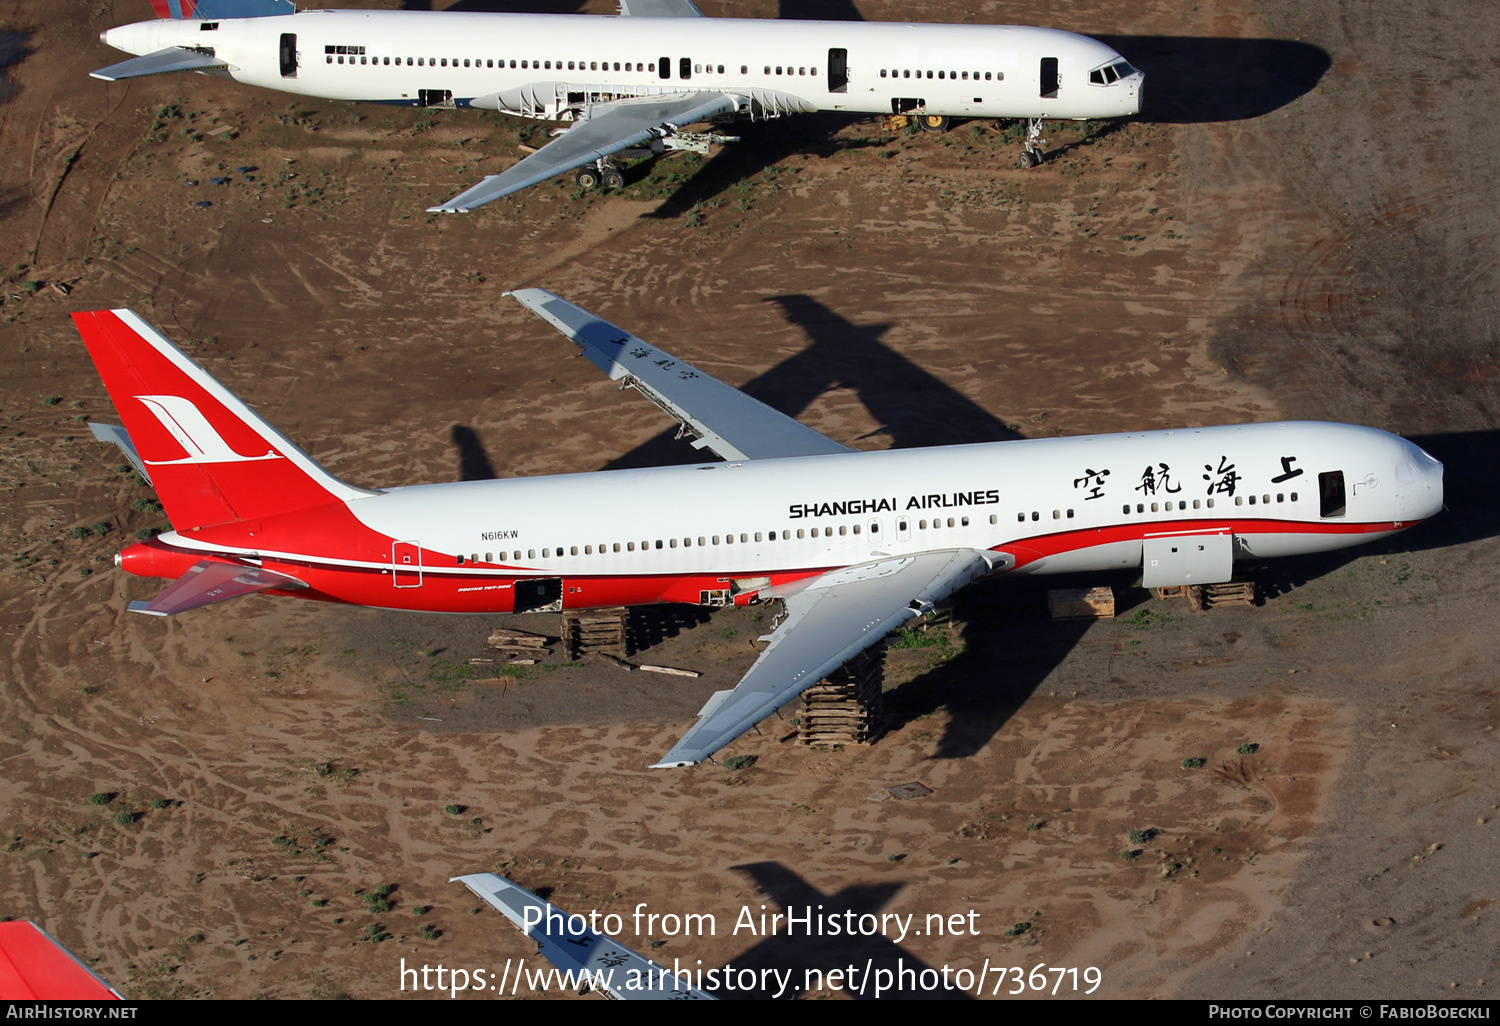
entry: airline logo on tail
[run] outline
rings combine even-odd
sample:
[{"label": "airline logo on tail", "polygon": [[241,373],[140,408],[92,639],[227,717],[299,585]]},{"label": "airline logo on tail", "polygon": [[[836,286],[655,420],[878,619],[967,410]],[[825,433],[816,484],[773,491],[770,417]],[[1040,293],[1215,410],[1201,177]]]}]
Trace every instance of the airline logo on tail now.
[{"label": "airline logo on tail", "polygon": [[145,460],[148,465],[155,466],[183,464],[210,464],[261,461],[285,458],[273,450],[259,456],[247,456],[234,451],[190,400],[179,396],[163,395],[138,395],[133,397],[144,405],[183,448],[187,455],[181,459],[159,461]]}]

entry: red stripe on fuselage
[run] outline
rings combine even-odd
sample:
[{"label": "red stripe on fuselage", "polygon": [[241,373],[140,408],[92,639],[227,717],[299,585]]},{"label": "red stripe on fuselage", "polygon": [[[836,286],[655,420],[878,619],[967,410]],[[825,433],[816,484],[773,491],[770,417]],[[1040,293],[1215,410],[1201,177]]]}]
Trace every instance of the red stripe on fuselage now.
[{"label": "red stripe on fuselage", "polygon": [[1419,521],[1365,523],[1361,522],[1305,521],[1270,519],[1236,519],[1214,521],[1196,520],[1154,521],[1085,528],[1025,538],[991,547],[996,551],[1006,551],[1015,556],[1019,567],[1048,556],[1078,551],[1100,545],[1141,540],[1150,538],[1231,533],[1237,535],[1295,534],[1353,535],[1389,533],[1409,527]]}]

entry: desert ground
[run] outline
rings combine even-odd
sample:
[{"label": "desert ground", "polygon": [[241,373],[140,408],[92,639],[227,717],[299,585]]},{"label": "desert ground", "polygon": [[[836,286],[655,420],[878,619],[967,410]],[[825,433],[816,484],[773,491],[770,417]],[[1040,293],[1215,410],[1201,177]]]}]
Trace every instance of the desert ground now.
[{"label": "desert ground", "polygon": [[[145,0],[0,0],[0,534],[11,555],[0,570],[0,915],[37,921],[129,997],[435,997],[402,985],[400,963],[498,971],[535,947],[449,877],[498,870],[571,911],[715,915],[713,936],[627,929],[620,939],[666,965],[827,970],[848,965],[1097,967],[1105,997],[1481,997],[1500,984],[1496,658],[1500,653],[1496,463],[1500,211],[1493,202],[1500,9],[1485,1],[1373,6],[1348,0],[984,2],[703,0],[709,15],[1041,23],[1103,37],[1147,73],[1148,110],[1123,125],[1052,126],[1048,164],[1021,171],[1009,125],[956,124],[946,133],[890,134],[872,120],[816,116],[742,127],[739,145],[640,165],[622,194],[584,193],[565,177],[461,217],[430,218],[423,208],[510,164],[545,128],[474,111],[423,111],[300,100],[198,75],[102,84],[87,72],[117,60],[97,32],[149,16]],[[798,745],[776,719],[728,748],[754,765],[650,772],[711,691],[731,685],[752,661],[764,610],[661,611],[649,661],[700,670],[697,680],[626,673],[604,662],[475,669],[493,621],[404,615],[254,596],[161,621],[123,611],[161,586],[115,570],[113,552],[165,521],[152,495],[85,426],[115,416],[66,314],[121,305],[138,311],[338,476],[365,486],[593,470],[695,459],[650,404],[619,392],[503,291],[549,287],[849,445],[872,448],[1300,418],[1358,421],[1413,437],[1446,463],[1448,510],[1386,543],[1261,568],[1264,603],[1196,614],[1116,579],[1115,620],[1050,621],[1043,584],[989,580],[956,596],[951,617],[889,651],[889,731],[875,745],[828,752]],[[843,912],[973,916],[974,930],[849,940],[732,930],[739,913],[813,905]],[[510,8],[461,0],[459,8],[614,13],[609,0]],[[782,997],[859,997],[849,986],[807,986]],[[871,800],[912,780],[931,795]],[[556,618],[531,616],[513,625],[553,632]]]}]

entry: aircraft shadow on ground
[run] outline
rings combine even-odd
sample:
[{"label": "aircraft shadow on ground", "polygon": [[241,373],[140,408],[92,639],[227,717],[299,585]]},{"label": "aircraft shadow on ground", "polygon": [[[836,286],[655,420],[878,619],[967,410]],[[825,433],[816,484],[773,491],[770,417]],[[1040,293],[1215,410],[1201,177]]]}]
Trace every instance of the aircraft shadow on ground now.
[{"label": "aircraft shadow on ground", "polygon": [[[893,449],[971,442],[1011,440],[1020,437],[992,414],[880,341],[889,324],[856,325],[806,295],[785,295],[769,299],[781,308],[788,322],[804,329],[812,344],[741,386],[739,390],[796,419],[822,394],[833,388],[852,388],[881,428],[877,433],[890,436]],[[674,426],[607,464],[603,469],[629,469],[667,465],[687,465],[703,462],[703,454],[677,438]]]},{"label": "aircraft shadow on ground", "polygon": [[0,31],[0,103],[8,102],[13,98],[18,90],[18,85],[9,77],[8,69],[24,60],[29,52],[27,44],[28,33],[13,31]]},{"label": "aircraft shadow on ground", "polygon": [[[831,936],[804,936],[800,924],[796,936],[784,929],[766,938],[730,962],[734,971],[772,969],[791,974],[792,985],[782,999],[793,997],[806,987],[808,969],[816,972],[845,971],[851,964],[866,972],[886,971],[894,975],[902,970],[917,974],[928,971],[929,979],[939,975],[930,966],[881,933]],[[856,884],[826,895],[793,871],[778,862],[762,862],[731,867],[751,878],[761,895],[780,908],[768,908],[766,912],[793,910],[800,916],[810,909],[816,917],[839,917],[840,923],[847,921],[845,914],[878,916],[905,885],[901,883]],[[961,991],[933,990],[916,995],[908,985],[903,996],[936,999],[963,1000],[971,996]],[[843,989],[850,998],[874,1000],[873,983],[861,994],[858,980]],[[915,913],[912,930],[922,930],[925,926],[922,913]],[[753,991],[748,996],[770,999],[775,992]],[[747,906],[757,918],[759,913],[753,902]]]},{"label": "aircraft shadow on ground", "polygon": [[1267,562],[1256,576],[1262,594],[1268,597],[1285,594],[1340,569],[1359,558],[1373,555],[1388,556],[1441,549],[1475,542],[1500,535],[1500,440],[1500,430],[1487,430],[1410,436],[1410,440],[1444,463],[1444,509],[1430,520],[1384,539],[1348,549]]},{"label": "aircraft shadow on ground", "polygon": [[1146,75],[1144,108],[1138,119],[1149,123],[1178,124],[1244,120],[1268,114],[1311,92],[1331,65],[1329,53],[1316,46],[1298,41],[1271,39],[1242,39],[1176,36],[1128,36],[1102,35],[1094,37],[1118,51]]}]

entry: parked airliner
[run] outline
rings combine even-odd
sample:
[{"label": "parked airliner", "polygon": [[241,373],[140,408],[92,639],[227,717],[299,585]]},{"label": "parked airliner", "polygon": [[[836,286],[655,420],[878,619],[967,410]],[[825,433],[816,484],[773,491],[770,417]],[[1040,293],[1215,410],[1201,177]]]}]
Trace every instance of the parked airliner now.
[{"label": "parked airliner", "polygon": [[104,43],[137,57],[92,73],[106,82],[178,71],[201,71],[304,96],[429,107],[471,107],[573,124],[537,152],[431,210],[461,213],[572,169],[583,186],[623,186],[623,170],[608,157],[636,147],[699,149],[729,138],[680,132],[687,125],[827,110],[906,116],[929,128],[946,127],[949,118],[1028,118],[1032,125],[1021,159],[1030,167],[1040,162],[1042,119],[1117,118],[1139,112],[1145,77],[1114,50],[1092,38],[1053,29],[1010,26],[708,19],[688,0],[620,0],[621,17],[440,11],[307,10],[294,13],[290,0],[151,0],[159,19],[119,26],[101,34]]},{"label": "parked airliner", "polygon": [[164,616],[259,591],[390,609],[489,614],[672,602],[717,605],[783,600],[784,612],[763,653],[735,689],[714,694],[697,723],[657,766],[682,766],[703,760],[826,674],[978,577],[1142,568],[1145,586],[1227,582],[1234,562],[1336,549],[1391,534],[1433,515],[1442,506],[1442,465],[1414,444],[1378,429],[1330,423],[1274,423],[881,451],[854,451],[547,291],[527,288],[511,294],[574,342],[608,377],[645,395],[722,461],[649,469],[368,489],[337,480],[132,312],[116,310],[73,315],[124,426],[92,425],[96,437],[117,443],[156,489],[174,530],[122,550],[115,562],[132,574],[176,580],[137,611]]}]

